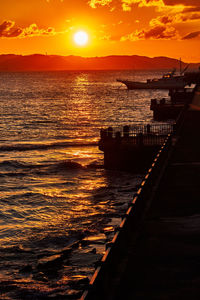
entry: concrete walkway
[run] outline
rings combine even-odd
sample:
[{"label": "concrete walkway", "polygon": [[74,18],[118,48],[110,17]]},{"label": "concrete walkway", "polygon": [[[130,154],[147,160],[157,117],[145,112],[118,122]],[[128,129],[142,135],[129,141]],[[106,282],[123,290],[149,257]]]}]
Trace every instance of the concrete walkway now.
[{"label": "concrete walkway", "polygon": [[158,191],[153,201],[135,245],[130,245],[128,252],[128,262],[119,285],[112,299],[116,300],[123,299],[128,300],[157,299],[169,300],[192,300],[200,299],[200,110],[189,110],[187,114],[168,166],[159,186]]}]

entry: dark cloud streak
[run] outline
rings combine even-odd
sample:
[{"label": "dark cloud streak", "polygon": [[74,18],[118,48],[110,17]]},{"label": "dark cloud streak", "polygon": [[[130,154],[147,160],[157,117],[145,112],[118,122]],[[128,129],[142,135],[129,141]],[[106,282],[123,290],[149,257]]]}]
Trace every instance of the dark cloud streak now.
[{"label": "dark cloud streak", "polygon": [[196,31],[196,32],[189,33],[189,34],[182,38],[183,40],[192,39],[193,39],[200,36],[200,31]]},{"label": "dark cloud streak", "polygon": [[164,4],[167,5],[173,6],[177,5],[181,5],[181,4],[185,6],[195,6],[199,7],[200,1],[198,0],[163,0]]}]

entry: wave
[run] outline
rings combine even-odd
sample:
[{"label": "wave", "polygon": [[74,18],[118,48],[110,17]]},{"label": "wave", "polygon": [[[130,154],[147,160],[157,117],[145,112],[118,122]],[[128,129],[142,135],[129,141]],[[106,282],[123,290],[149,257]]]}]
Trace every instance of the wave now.
[{"label": "wave", "polygon": [[95,161],[93,162],[92,162],[86,166],[88,170],[89,169],[100,169],[104,168],[104,165],[99,163],[100,162]]},{"label": "wave", "polygon": [[40,165],[42,166],[35,164],[31,164],[23,162],[16,160],[6,160],[1,162],[0,163],[0,177],[8,176],[11,177],[16,177],[25,176],[29,174],[34,170],[45,167],[45,165]]},{"label": "wave", "polygon": [[70,160],[68,161],[62,161],[57,163],[45,164],[35,164],[35,165],[17,161],[13,160],[8,160],[0,163],[0,168],[5,168],[22,169],[33,169],[38,168],[36,169],[46,168],[48,167],[52,169],[58,168],[59,169],[67,168],[68,169],[80,169],[84,168],[82,165],[76,162]]},{"label": "wave", "polygon": [[70,160],[69,161],[65,161],[57,163],[51,166],[51,168],[53,171],[58,170],[67,170],[71,169],[72,170],[85,169],[85,167],[78,163]]},{"label": "wave", "polygon": [[103,168],[103,165],[95,161],[85,166],[84,166],[81,164],[71,160],[67,160],[69,161],[63,161],[55,164],[51,166],[51,169],[56,170],[54,169],[61,170],[80,170],[95,169],[99,169]]},{"label": "wave", "polygon": [[0,169],[1,167],[5,167],[20,168],[28,168],[26,167],[30,168],[32,166],[25,163],[20,162],[16,160],[5,160],[7,161],[2,161],[0,164]]},{"label": "wave", "polygon": [[39,150],[52,149],[57,148],[72,147],[76,147],[93,146],[97,146],[98,144],[98,142],[58,142],[60,143],[42,144],[31,144],[5,145],[0,146],[0,151],[22,151]]},{"label": "wave", "polygon": [[0,177],[7,176],[13,177],[14,176],[25,176],[35,172],[40,174],[44,173],[46,174],[54,172],[61,172],[71,170],[81,170],[94,169],[98,169],[103,168],[103,165],[98,163],[99,162],[95,161],[85,166],[77,162],[71,160],[67,160],[53,163],[41,164],[30,164],[22,162],[20,162],[16,160],[7,160],[0,163]]}]

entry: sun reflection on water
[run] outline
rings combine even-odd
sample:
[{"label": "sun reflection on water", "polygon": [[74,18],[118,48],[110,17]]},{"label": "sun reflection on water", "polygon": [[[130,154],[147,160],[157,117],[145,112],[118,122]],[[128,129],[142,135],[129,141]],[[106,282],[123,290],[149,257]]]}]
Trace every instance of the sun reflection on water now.
[{"label": "sun reflection on water", "polygon": [[[107,73],[89,72],[44,72],[46,73],[13,74],[16,83],[12,84],[5,78],[0,82],[7,82],[1,107],[5,112],[1,119],[1,137],[10,151],[2,151],[0,166],[2,189],[0,208],[2,215],[0,226],[1,233],[1,259],[0,268],[4,270],[13,283],[19,282],[15,292],[27,293],[27,297],[37,297],[37,291],[60,291],[60,285],[64,284],[63,290],[70,293],[74,286],[68,286],[69,281],[84,278],[93,272],[95,260],[99,258],[94,253],[103,253],[106,242],[114,229],[113,216],[116,216],[116,226],[125,207],[132,190],[132,183],[130,179],[126,179],[123,174],[110,174],[103,170],[103,154],[99,151],[97,146],[88,145],[98,141],[100,128],[144,119],[148,121],[151,117],[148,104],[151,95],[140,98],[133,92],[128,95],[124,89],[119,90],[114,82],[116,73],[111,74],[107,77]],[[49,258],[56,254],[63,261],[57,275],[54,268],[50,277],[55,275],[53,279],[48,277],[48,269],[45,274],[37,268],[43,257]],[[63,259],[62,253],[66,254],[66,248],[79,242],[77,248],[70,249],[70,256]],[[25,267],[30,267],[31,271],[25,274],[20,270]],[[7,298],[14,299],[10,294]],[[18,152],[16,145],[20,148]]]}]

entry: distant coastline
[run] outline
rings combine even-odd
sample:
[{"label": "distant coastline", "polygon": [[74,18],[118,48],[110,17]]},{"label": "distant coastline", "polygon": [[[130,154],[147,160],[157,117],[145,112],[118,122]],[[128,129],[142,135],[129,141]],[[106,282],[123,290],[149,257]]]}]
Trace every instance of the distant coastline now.
[{"label": "distant coastline", "polygon": [[[144,56],[132,55],[134,56],[116,56],[94,57],[88,57],[88,58],[77,56],[70,56],[48,55],[37,54],[22,56],[24,55],[6,54],[2,54],[0,57],[0,72],[5,71],[43,71],[66,70],[132,70],[149,70],[168,69],[177,68],[179,71],[179,60],[171,58],[165,57],[156,57],[152,58]],[[190,63],[190,69],[199,69],[200,63],[198,63],[182,62],[183,69],[188,63]]]}]

